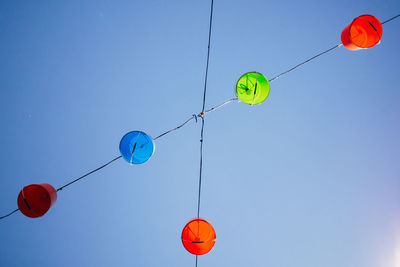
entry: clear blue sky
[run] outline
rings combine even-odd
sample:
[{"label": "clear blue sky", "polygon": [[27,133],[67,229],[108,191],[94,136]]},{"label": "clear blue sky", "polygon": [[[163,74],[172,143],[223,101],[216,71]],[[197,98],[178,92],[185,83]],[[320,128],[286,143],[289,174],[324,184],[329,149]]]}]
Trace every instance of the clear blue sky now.
[{"label": "clear blue sky", "polygon": [[[216,230],[217,241],[212,252],[199,258],[199,266],[306,267],[400,267],[400,107],[399,68],[400,18],[384,25],[382,43],[371,49],[353,52],[341,47],[271,83],[271,92],[265,103],[253,107],[240,103],[232,103],[206,117],[201,216],[211,222]],[[141,130],[154,137],[201,111],[210,1],[151,1],[1,1],[0,6],[0,119],[1,126],[0,215],[15,209],[18,192],[28,184],[46,182],[58,187],[118,156],[119,139],[128,131]],[[181,130],[157,140],[154,156],[143,165],[132,166],[121,160],[58,193],[58,201],[45,216],[32,220],[18,213],[0,222],[0,266],[123,266],[194,266],[194,257],[182,247],[180,233],[187,221],[196,216],[198,183],[200,123],[191,123]],[[360,14],[372,14],[382,21],[400,13],[399,0],[347,1],[273,1],[253,0],[243,1],[215,0],[213,31],[206,108],[233,97],[236,80],[245,72],[258,71],[270,78],[312,56],[339,43],[341,30]]]}]

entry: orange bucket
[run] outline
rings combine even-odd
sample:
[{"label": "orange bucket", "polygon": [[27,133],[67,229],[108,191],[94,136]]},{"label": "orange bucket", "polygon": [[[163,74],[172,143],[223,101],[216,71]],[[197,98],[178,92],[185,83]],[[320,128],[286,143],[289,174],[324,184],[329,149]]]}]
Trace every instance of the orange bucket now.
[{"label": "orange bucket", "polygon": [[216,240],[216,236],[215,231],[210,223],[203,219],[199,218],[195,218],[188,222],[184,228],[181,237],[183,245],[187,251],[195,255],[202,255],[208,253],[212,249],[214,245]]},{"label": "orange bucket", "polygon": [[379,20],[375,17],[371,15],[361,15],[353,20],[351,24],[344,28],[341,35],[342,44],[349,50],[357,50],[365,48],[369,48],[374,46],[379,43],[383,32],[382,25]]}]

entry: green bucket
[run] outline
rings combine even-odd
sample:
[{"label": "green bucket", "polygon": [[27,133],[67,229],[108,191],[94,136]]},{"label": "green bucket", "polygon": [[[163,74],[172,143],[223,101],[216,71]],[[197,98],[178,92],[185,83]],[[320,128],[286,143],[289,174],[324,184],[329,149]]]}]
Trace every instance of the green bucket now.
[{"label": "green bucket", "polygon": [[269,82],[263,74],[256,72],[248,72],[241,76],[237,82],[236,87],[236,94],[239,99],[243,102],[250,105],[256,105],[261,103],[265,101],[269,94],[270,88]]}]

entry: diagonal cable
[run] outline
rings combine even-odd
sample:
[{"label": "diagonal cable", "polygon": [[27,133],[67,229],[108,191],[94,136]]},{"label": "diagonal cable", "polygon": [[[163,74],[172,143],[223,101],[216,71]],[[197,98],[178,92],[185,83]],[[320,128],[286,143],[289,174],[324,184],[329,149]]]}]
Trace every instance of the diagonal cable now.
[{"label": "diagonal cable", "polygon": [[15,210],[11,212],[6,215],[2,216],[0,216],[0,220],[5,218],[13,214],[19,210],[18,208],[16,209]]},{"label": "diagonal cable", "polygon": [[317,58],[322,55],[331,51],[338,47],[342,46],[342,44],[338,44],[334,46],[312,57],[300,63],[288,70],[283,72],[276,76],[270,79],[269,82],[271,82],[280,77],[288,73],[305,64]]},{"label": "diagonal cable", "polygon": [[400,16],[400,14],[397,15],[381,23],[382,25],[395,19]]},{"label": "diagonal cable", "polygon": [[121,158],[123,156],[118,156],[105,164],[99,167],[94,170],[93,170],[78,178],[64,185],[57,189],[57,192],[62,190],[66,187],[84,178],[89,175],[98,171],[107,166],[113,162]]}]

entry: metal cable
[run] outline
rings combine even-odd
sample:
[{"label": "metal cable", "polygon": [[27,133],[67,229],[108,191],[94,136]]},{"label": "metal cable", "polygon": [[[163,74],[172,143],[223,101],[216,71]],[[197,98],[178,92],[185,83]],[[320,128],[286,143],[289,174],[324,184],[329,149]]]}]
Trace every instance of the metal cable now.
[{"label": "metal cable", "polygon": [[179,129],[191,121],[195,119],[197,123],[197,119],[198,115],[194,114],[193,114],[191,118],[190,118],[180,125],[170,130],[169,130],[154,138],[153,140],[155,140],[162,137],[167,134],[177,130]]},{"label": "metal cable", "polygon": [[8,214],[3,216],[0,216],[0,220],[5,218],[11,215],[19,210],[19,208],[16,209]]},{"label": "metal cable", "polygon": [[269,82],[271,82],[276,79],[286,74],[303,65],[315,59],[320,56],[333,50],[338,47],[342,46],[342,44],[338,44],[334,46],[312,57],[300,63],[288,70],[270,79]]},{"label": "metal cable", "polygon": [[382,25],[388,22],[390,22],[390,21],[395,19],[400,16],[400,14],[397,15],[381,23]]},{"label": "metal cable", "polygon": [[213,6],[213,0],[211,0],[211,5],[210,14],[209,25],[208,44],[207,61],[205,73],[204,86],[203,100],[202,107],[202,111],[200,114],[200,118],[202,119],[202,123],[200,137],[200,160],[199,173],[198,194],[197,216],[198,217],[199,217],[200,211],[201,189],[202,179],[202,173],[203,151],[204,129],[205,119],[204,121],[205,107],[206,96],[207,84],[208,73],[209,63],[210,48],[211,38],[212,28]]},{"label": "metal cable", "polygon": [[210,112],[214,111],[229,103],[234,102],[232,101],[236,101],[239,99],[237,97],[227,100],[220,104],[205,111],[204,110],[204,114],[206,114]]},{"label": "metal cable", "polygon": [[62,186],[56,190],[57,192],[62,190],[64,188],[78,181],[91,174],[96,172],[112,163],[113,162],[121,158],[123,156],[118,156],[100,167],[96,168],[95,170],[91,171],[84,175],[66,184]]},{"label": "metal cable", "polygon": [[199,217],[200,211],[201,192],[202,176],[202,171],[203,153],[203,142],[204,124],[204,118],[203,116],[201,117],[202,121],[201,133],[200,142],[200,163],[199,174],[198,193],[197,217]]}]

